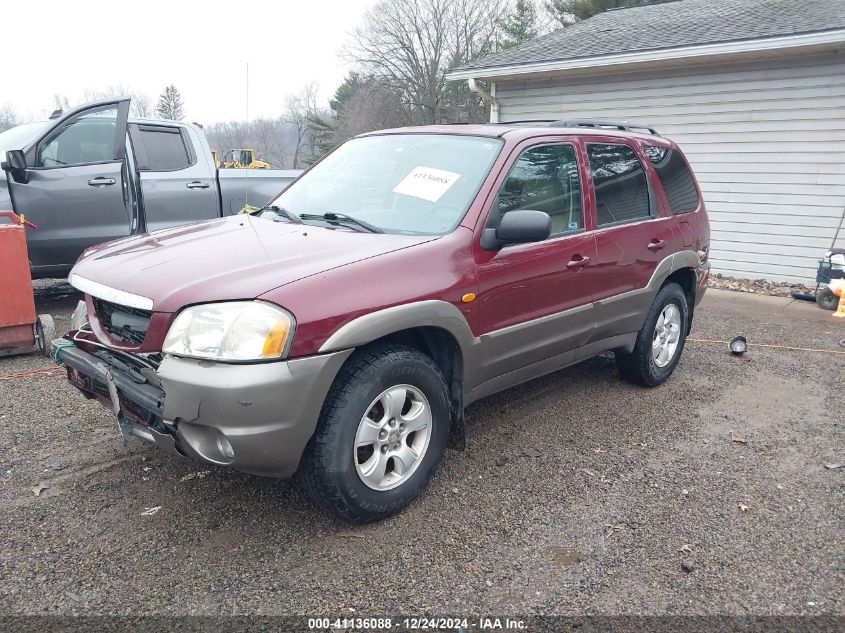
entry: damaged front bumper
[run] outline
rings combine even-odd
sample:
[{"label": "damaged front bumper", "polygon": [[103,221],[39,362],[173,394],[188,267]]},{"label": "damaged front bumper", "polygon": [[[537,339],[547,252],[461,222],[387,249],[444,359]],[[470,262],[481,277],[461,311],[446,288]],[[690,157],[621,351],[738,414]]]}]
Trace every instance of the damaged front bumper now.
[{"label": "damaged front bumper", "polygon": [[88,352],[67,339],[55,339],[51,345],[52,357],[67,367],[69,381],[89,398],[97,398],[117,416],[119,428],[124,437],[133,436],[155,443],[169,452],[263,476],[288,477],[295,472],[306,445],[314,431],[322,405],[335,376],[351,350],[284,361],[249,364],[231,364],[165,356],[157,367],[146,359],[93,348]]}]

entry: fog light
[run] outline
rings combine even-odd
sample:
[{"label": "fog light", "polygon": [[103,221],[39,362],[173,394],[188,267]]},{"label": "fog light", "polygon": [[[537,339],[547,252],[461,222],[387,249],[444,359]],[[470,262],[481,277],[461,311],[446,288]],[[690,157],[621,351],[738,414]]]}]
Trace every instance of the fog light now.
[{"label": "fog light", "polygon": [[226,458],[230,459],[234,459],[234,450],[231,444],[225,436],[221,434],[217,440],[217,446],[220,451]]}]

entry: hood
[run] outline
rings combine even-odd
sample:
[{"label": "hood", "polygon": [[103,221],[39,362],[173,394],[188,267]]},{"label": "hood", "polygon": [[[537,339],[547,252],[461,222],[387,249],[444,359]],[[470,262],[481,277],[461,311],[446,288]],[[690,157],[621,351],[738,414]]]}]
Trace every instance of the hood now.
[{"label": "hood", "polygon": [[273,289],[321,272],[436,239],[432,236],[409,236],[367,233],[284,222],[239,215],[223,219],[182,226],[111,242],[88,249],[71,273],[107,286],[152,299],[154,311],[174,312],[186,305],[223,300],[252,299]]}]

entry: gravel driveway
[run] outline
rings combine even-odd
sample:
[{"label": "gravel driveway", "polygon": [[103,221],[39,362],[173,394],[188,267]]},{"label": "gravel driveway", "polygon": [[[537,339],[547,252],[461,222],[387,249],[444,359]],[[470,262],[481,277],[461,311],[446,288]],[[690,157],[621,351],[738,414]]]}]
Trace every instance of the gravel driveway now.
[{"label": "gravel driveway", "polygon": [[[845,356],[754,347],[745,357],[730,357],[723,345],[690,341],[674,377],[660,389],[642,389],[619,382],[611,357],[600,357],[482,401],[469,409],[467,451],[449,451],[428,493],[405,512],[379,524],[353,528],[330,518],[305,499],[297,486],[175,459],[144,443],[122,446],[113,417],[100,405],[83,399],[60,374],[10,379],[8,375],[52,366],[36,356],[0,359],[0,614],[296,614],[329,616],[403,614],[690,614],[845,615],[845,485],[845,468],[826,468],[845,461]],[[845,323],[809,304],[790,304],[783,299],[710,291],[696,316],[694,338],[725,339],[741,332],[754,342],[844,351]],[[77,298],[66,285],[38,283],[39,309],[67,318]]]}]

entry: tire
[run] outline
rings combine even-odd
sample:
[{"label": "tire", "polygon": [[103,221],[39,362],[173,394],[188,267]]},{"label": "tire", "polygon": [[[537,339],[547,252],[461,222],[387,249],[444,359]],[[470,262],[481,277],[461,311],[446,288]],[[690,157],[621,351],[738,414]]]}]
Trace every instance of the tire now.
[{"label": "tire", "polygon": [[41,353],[50,358],[50,342],[57,337],[55,322],[52,316],[48,314],[42,314],[37,316],[35,331],[36,345]]},{"label": "tire", "polygon": [[[322,409],[317,428],[303,457],[299,475],[307,493],[333,513],[350,522],[361,523],[380,520],[405,508],[425,489],[438,465],[448,442],[450,419],[448,391],[443,374],[431,358],[415,349],[398,345],[380,345],[357,353],[350,358],[333,383]],[[416,433],[409,430],[426,422],[426,406],[430,414],[430,421]]]},{"label": "tire", "polygon": [[816,295],[816,301],[819,307],[826,310],[836,310],[840,299],[828,288],[824,287],[819,289]]},{"label": "tire", "polygon": [[[616,352],[616,363],[621,377],[628,382],[651,387],[659,385],[666,381],[675,369],[683,351],[689,319],[689,309],[683,289],[677,284],[669,283],[662,287],[658,292],[649,311],[644,324],[637,336],[635,347],[631,353]],[[677,334],[676,343],[669,357],[655,357],[653,350],[656,337],[662,335],[657,333],[658,319],[662,320],[664,315],[675,312],[668,306],[675,306],[679,323],[674,323],[666,339],[670,341]]]}]

